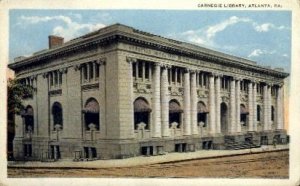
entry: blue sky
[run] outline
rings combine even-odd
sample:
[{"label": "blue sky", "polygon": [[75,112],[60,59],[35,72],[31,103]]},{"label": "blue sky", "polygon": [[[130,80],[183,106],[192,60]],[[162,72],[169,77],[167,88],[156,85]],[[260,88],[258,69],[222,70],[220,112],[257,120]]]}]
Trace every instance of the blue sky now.
[{"label": "blue sky", "polygon": [[166,37],[195,44],[255,61],[260,65],[284,68],[286,72],[290,72],[291,50],[291,12],[287,11],[210,11],[188,10],[190,11],[174,10],[10,10],[10,52],[9,56],[11,62],[15,57],[22,56],[29,56],[34,52],[48,48],[48,35],[54,34],[64,37],[66,41],[111,24],[119,23],[134,27],[141,30]]}]

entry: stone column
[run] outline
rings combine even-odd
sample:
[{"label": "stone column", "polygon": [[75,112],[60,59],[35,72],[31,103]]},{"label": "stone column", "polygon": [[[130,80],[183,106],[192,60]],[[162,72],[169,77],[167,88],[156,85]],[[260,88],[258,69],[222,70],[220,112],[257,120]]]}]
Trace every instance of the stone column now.
[{"label": "stone column", "polygon": [[234,133],[236,130],[236,98],[235,94],[236,90],[235,80],[236,79],[232,78],[230,84],[230,127],[229,131],[230,133]]},{"label": "stone column", "polygon": [[191,135],[191,107],[190,100],[191,102],[190,93],[190,71],[189,69],[185,69],[184,74],[184,108],[184,128],[183,126],[184,131],[184,135]]},{"label": "stone column", "polygon": [[153,119],[152,125],[153,123],[153,137],[161,137],[161,111],[160,92],[160,80],[161,66],[159,63],[155,63],[154,65],[153,84],[153,111],[152,115]]},{"label": "stone column", "polygon": [[169,67],[165,66],[162,68],[161,85],[161,113],[162,131],[162,135],[163,137],[167,137],[170,136],[169,125],[169,93],[168,86],[169,88],[168,79],[168,68]]},{"label": "stone column", "polygon": [[142,81],[145,81],[145,62],[143,60],[142,65]]},{"label": "stone column", "polygon": [[283,117],[284,113],[283,106],[284,108],[283,101],[284,97],[283,96],[283,89],[282,85],[280,85],[277,90],[278,90],[277,95],[276,103],[277,107],[277,129],[281,130],[284,129],[284,124]]},{"label": "stone column", "polygon": [[271,85],[269,86],[268,87],[268,96],[267,94],[268,100],[267,98],[268,102],[268,130],[271,130],[272,128],[271,123],[272,125],[272,119],[271,121],[272,113],[272,108],[271,110],[272,104],[272,100],[271,89],[272,85]]},{"label": "stone column", "polygon": [[263,130],[266,131],[268,130],[268,120],[269,122],[268,117],[269,119],[268,114],[269,114],[268,111],[268,86],[267,84],[264,85],[263,94],[263,102],[264,108],[263,117],[264,125]]},{"label": "stone column", "polygon": [[211,134],[215,134],[215,92],[214,88],[215,88],[214,76],[212,73],[209,78],[209,126],[210,132]]},{"label": "stone column", "polygon": [[215,128],[216,126],[215,131],[218,134],[222,133],[221,132],[221,107],[220,109],[221,101],[221,97],[220,90],[221,86],[220,84],[221,80],[221,76],[219,73],[216,77],[215,90],[216,94],[215,95],[216,102],[215,103],[216,105],[215,106],[216,112],[215,110],[216,116],[216,123]]},{"label": "stone column", "polygon": [[257,92],[257,82],[254,81],[253,84],[253,131],[257,131],[257,104],[256,100]]},{"label": "stone column", "polygon": [[196,75],[197,73],[195,71],[191,71],[191,118],[192,130],[192,134],[198,134],[197,119],[197,105],[198,101],[197,94]]},{"label": "stone column", "polygon": [[236,98],[236,131],[234,132],[240,133],[241,131],[240,116],[240,85],[241,79],[237,79],[236,84],[236,96],[235,94]]},{"label": "stone column", "polygon": [[248,87],[248,105],[249,113],[248,120],[249,118],[248,122],[249,120],[248,126],[249,124],[248,129],[248,131],[253,131],[253,87],[252,82],[249,82]]}]

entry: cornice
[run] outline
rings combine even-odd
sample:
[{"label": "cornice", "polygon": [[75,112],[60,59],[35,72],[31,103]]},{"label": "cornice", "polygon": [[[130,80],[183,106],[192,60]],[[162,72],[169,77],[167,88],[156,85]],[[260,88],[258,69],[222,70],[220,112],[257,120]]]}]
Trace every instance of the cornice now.
[{"label": "cornice", "polygon": [[51,59],[56,58],[74,53],[78,51],[83,50],[90,48],[109,45],[114,42],[123,42],[145,47],[181,56],[193,58],[201,60],[206,62],[210,62],[228,66],[235,67],[241,69],[265,74],[281,78],[286,78],[289,74],[284,72],[281,72],[256,65],[252,61],[237,57],[225,54],[194,45],[161,37],[134,29],[130,32],[124,28],[131,28],[125,26],[117,27],[115,26],[116,29],[110,29],[110,32],[106,33],[101,33],[94,35],[88,36],[89,34],[73,41],[65,43],[63,46],[56,48],[47,50],[38,54],[8,65],[12,70],[18,69],[25,66],[37,65],[41,62]]}]

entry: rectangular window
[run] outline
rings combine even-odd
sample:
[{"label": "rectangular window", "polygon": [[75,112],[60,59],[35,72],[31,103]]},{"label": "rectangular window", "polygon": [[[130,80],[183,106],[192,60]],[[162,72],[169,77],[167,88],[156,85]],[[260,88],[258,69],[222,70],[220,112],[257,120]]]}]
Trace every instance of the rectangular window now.
[{"label": "rectangular window", "polygon": [[141,78],[143,77],[143,67],[142,62],[139,62],[138,65],[138,77]]},{"label": "rectangular window", "polygon": [[175,76],[176,72],[175,74],[176,69],[174,68],[172,68],[172,82],[175,83]]},{"label": "rectangular window", "polygon": [[148,79],[148,81],[150,77],[149,76],[150,64],[147,62],[145,62],[145,79]]},{"label": "rectangular window", "polygon": [[90,77],[89,78],[90,80],[93,79],[94,74],[93,73],[93,63],[89,63],[89,75]]},{"label": "rectangular window", "polygon": [[61,86],[62,82],[62,73],[59,73],[59,83]]},{"label": "rectangular window", "polygon": [[136,78],[136,63],[132,63],[132,76]]},{"label": "rectangular window", "polygon": [[180,69],[177,69],[177,83],[181,83],[181,74],[182,76],[181,71]]},{"label": "rectangular window", "polygon": [[98,78],[99,78],[99,73],[100,75],[99,69],[100,71],[99,64],[96,64],[95,67],[95,77]]}]

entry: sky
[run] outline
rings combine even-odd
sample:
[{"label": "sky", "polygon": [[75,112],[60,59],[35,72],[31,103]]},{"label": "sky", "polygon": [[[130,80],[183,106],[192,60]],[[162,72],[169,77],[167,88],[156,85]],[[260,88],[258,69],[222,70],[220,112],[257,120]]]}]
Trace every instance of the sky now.
[{"label": "sky", "polygon": [[263,66],[270,66],[273,68],[284,68],[285,72],[290,72],[291,56],[291,11],[228,11],[170,10],[27,10],[18,9],[20,10],[10,10],[10,18],[9,53],[10,63],[15,57],[22,56],[29,56],[33,53],[48,48],[48,35],[56,35],[64,37],[66,41],[115,23],[119,23],[134,27],[140,30],[181,41],[187,42],[229,54],[252,60]]}]

